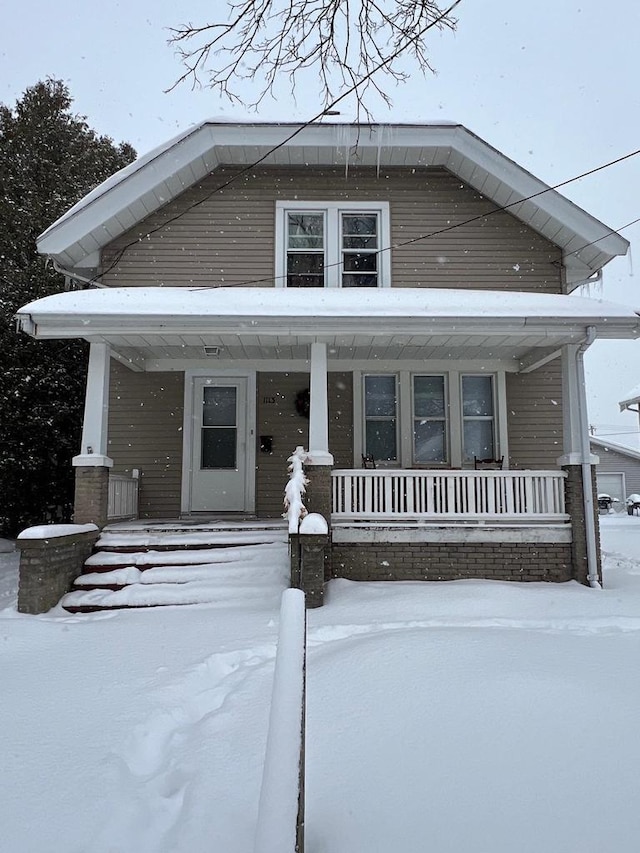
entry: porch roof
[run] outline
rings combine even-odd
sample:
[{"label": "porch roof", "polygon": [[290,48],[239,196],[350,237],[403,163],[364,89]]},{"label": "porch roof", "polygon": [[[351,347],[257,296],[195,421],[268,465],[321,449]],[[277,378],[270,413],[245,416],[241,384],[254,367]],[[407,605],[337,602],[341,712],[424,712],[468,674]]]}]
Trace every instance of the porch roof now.
[{"label": "porch roof", "polygon": [[276,288],[164,288],[111,288],[57,294],[25,305],[15,316],[21,329],[36,338],[83,338],[89,341],[108,343],[127,358],[204,358],[204,346],[224,347],[224,358],[308,358],[308,343],[322,340],[331,347],[330,358],[434,358],[438,356],[521,360],[520,369],[527,360],[535,361],[543,350],[549,353],[563,344],[584,340],[587,325],[595,328],[597,337],[611,339],[640,338],[640,317],[633,309],[604,301],[573,296],[516,292],[405,288],[372,290],[346,289],[315,290]]}]

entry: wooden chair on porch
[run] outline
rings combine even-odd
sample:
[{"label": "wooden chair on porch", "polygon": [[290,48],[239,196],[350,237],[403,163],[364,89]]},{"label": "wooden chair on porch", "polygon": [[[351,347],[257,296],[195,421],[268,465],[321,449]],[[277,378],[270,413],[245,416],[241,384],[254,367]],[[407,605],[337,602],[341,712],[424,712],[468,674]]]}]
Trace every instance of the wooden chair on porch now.
[{"label": "wooden chair on porch", "polygon": [[362,454],[361,459],[362,457],[362,464],[363,468],[368,469],[376,469],[376,463],[373,454]]},{"label": "wooden chair on porch", "polygon": [[497,458],[479,458],[474,455],[474,470],[503,470],[504,456]]}]

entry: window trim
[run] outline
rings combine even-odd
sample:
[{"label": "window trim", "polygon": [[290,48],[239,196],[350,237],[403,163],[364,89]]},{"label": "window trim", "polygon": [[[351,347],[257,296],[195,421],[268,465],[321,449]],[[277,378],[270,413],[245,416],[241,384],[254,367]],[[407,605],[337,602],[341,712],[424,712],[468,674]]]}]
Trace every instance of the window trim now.
[{"label": "window trim", "polygon": [[[277,200],[276,205],[275,242],[275,287],[287,287],[287,213],[291,211],[307,211],[311,213],[324,213],[326,230],[325,239],[325,288],[342,288],[342,240],[341,213],[377,213],[379,220],[378,288],[391,287],[390,215],[389,202],[364,200],[358,201],[283,201]],[[357,290],[360,288],[347,288]]]}]

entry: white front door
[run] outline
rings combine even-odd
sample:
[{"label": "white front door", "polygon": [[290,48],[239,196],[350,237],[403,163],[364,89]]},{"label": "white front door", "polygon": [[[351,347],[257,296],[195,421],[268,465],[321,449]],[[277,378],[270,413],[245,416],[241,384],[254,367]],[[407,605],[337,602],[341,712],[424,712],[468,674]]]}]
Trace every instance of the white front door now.
[{"label": "white front door", "polygon": [[247,390],[248,380],[244,378],[216,378],[194,378],[192,454],[191,511],[244,511],[248,510],[247,465],[248,432],[247,405]]}]

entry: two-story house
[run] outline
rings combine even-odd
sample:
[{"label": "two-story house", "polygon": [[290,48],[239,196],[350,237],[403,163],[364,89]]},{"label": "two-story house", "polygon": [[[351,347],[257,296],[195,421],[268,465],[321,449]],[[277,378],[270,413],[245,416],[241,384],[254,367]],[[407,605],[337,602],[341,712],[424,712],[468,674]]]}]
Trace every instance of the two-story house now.
[{"label": "two-story house", "polygon": [[[640,332],[638,317],[626,308],[569,294],[629,247],[623,238],[463,127],[455,124],[384,125],[224,123],[202,122],[114,175],[55,222],[39,239],[39,249],[80,288],[26,305],[18,314],[21,329],[37,338],[85,338],[91,345],[82,447],[74,461],[77,471],[76,521],[103,523],[128,513],[155,519],[206,518],[220,513],[279,518],[289,458],[298,445],[306,449],[310,507],[324,513],[331,526],[330,575],[358,579],[448,579],[464,577],[597,581],[600,572],[581,354],[595,338],[635,338]],[[114,500],[134,472],[140,472],[139,506],[117,509]]]}]

